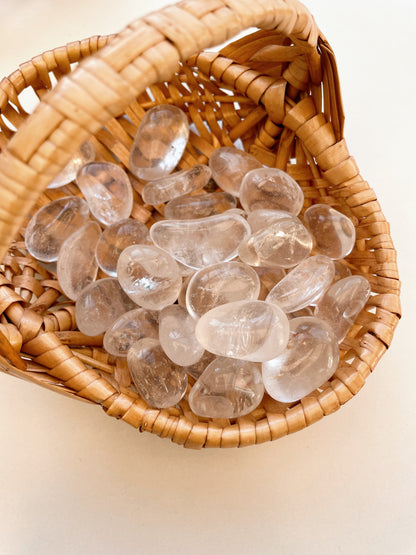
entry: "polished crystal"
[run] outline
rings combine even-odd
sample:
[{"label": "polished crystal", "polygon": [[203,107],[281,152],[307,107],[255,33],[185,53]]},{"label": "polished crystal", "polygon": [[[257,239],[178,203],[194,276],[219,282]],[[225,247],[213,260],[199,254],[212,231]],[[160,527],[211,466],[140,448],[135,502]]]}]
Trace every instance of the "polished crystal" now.
[{"label": "polished crystal", "polygon": [[150,405],[157,408],[168,408],[178,403],[182,398],[186,391],[188,381],[186,372],[183,368],[174,364],[165,354],[158,340],[150,338],[143,338],[131,346],[127,355],[127,361],[131,376],[139,394]]},{"label": "polished crystal", "polygon": [[220,188],[234,196],[238,197],[243,178],[251,170],[263,167],[261,163],[253,156],[243,151],[233,147],[219,147],[212,154],[209,161],[209,165],[212,171],[213,178]]},{"label": "polished crystal", "polygon": [[297,216],[303,207],[304,197],[302,190],[293,178],[285,172],[276,168],[261,168],[259,169],[251,170],[243,179],[240,191],[240,202],[244,209],[248,212],[259,209],[273,209],[284,210]]},{"label": "polished crystal", "polygon": [[182,278],[177,263],[168,253],[152,245],[134,245],[126,248],[121,254],[117,264],[117,275],[122,288],[133,301],[138,305],[151,310],[159,310],[175,302],[178,297],[182,284]]},{"label": "polished crystal", "polygon": [[181,196],[202,189],[208,182],[211,176],[211,171],[209,167],[205,165],[199,164],[191,168],[176,172],[154,181],[148,182],[144,187],[142,193],[143,203],[156,206]]},{"label": "polished crystal", "polygon": [[164,214],[166,219],[176,219],[180,220],[201,218],[223,213],[227,210],[232,209],[236,207],[236,198],[229,194],[224,192],[215,192],[213,193],[190,195],[186,195],[173,199],[166,204]]},{"label": "polished crystal", "polygon": [[60,251],[57,263],[57,275],[60,286],[63,292],[69,299],[76,300],[84,288],[96,279],[98,270],[98,266],[95,256],[95,252],[96,246],[101,234],[101,229],[98,223],[89,221],[86,225],[77,231],[66,240]]},{"label": "polished crystal", "polygon": [[76,197],[64,197],[47,204],[38,210],[32,217],[26,229],[25,236],[25,241],[28,252],[35,258],[44,262],[52,262],[57,260],[59,252],[64,242],[76,231],[87,223],[89,215],[89,209],[87,204],[83,199]]},{"label": "polished crystal", "polygon": [[212,265],[202,269],[195,273],[191,279],[186,292],[186,305],[189,312],[196,319],[217,306],[235,301],[246,300],[257,300],[260,288],[260,281],[258,276],[252,268],[244,263],[231,261]]},{"label": "polished crystal", "polygon": [[289,326],[287,317],[280,308],[262,301],[238,301],[218,306],[203,315],[199,320],[196,327],[196,336],[198,340],[205,349],[217,355],[257,362],[265,361],[275,357],[286,347],[289,334]]},{"label": "polished crystal", "polygon": [[158,179],[169,175],[177,165],[183,154],[189,137],[189,127],[186,115],[181,109],[173,105],[162,104],[154,107],[146,112],[139,126],[130,154],[130,169],[135,176],[148,181]]},{"label": "polished crystal", "polygon": [[165,220],[157,222],[150,228],[150,235],[154,243],[159,247],[170,253],[175,259],[187,266],[198,269],[216,263],[230,260],[236,256],[240,243],[249,237],[250,229],[245,219],[238,215],[225,213],[205,218],[190,220]]},{"label": "polished crystal", "polygon": [[290,335],[287,347],[279,356],[262,364],[262,372],[265,388],[269,395],[278,401],[288,403],[296,401],[311,393],[327,381],[334,373],[337,367],[339,359],[339,352],[337,340],[331,327],[323,321],[313,317],[302,317],[290,320]]},{"label": "polished crystal", "polygon": [[106,332],[103,341],[103,346],[107,352],[114,356],[121,357],[126,357],[129,349],[136,342],[143,338],[149,338],[158,339],[159,331],[157,318],[155,313],[142,308],[137,308],[127,312],[120,316]]},{"label": "polished crystal", "polygon": [[201,358],[204,353],[204,349],[197,340],[195,334],[195,321],[189,314],[186,309],[178,305],[172,305],[166,307],[161,311],[159,319],[159,340],[162,347],[167,356],[176,364],[183,366],[189,366],[197,363]]},{"label": "polished crystal", "polygon": [[95,160],[95,149],[90,141],[87,141],[82,144],[80,148],[73,156],[61,172],[51,181],[47,187],[49,189],[53,189],[61,187],[75,180],[77,173],[82,166]]},{"label": "polished crystal", "polygon": [[260,404],[264,394],[264,387],[258,365],[248,361],[218,357],[211,362],[191,389],[189,396],[189,404],[192,411],[197,415],[209,418],[237,418],[249,414]]},{"label": "polished crystal", "polygon": [[129,246],[136,244],[146,244],[150,242],[149,232],[145,224],[139,221],[129,218],[113,224],[107,227],[98,241],[95,254],[99,266],[108,276],[117,277],[117,262],[122,251]]}]

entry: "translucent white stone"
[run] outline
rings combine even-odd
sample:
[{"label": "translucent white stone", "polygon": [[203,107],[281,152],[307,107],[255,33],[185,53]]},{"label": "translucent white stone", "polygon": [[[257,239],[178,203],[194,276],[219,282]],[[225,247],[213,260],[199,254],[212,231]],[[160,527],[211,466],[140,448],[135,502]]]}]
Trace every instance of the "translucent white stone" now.
[{"label": "translucent white stone", "polygon": [[167,408],[176,405],[182,398],[186,391],[188,380],[187,375],[184,369],[174,364],[165,354],[158,340],[150,338],[143,338],[131,346],[127,355],[127,361],[131,376],[139,394],[150,405],[157,408]]},{"label": "translucent white stone", "polygon": [[170,201],[166,204],[164,214],[166,219],[176,219],[180,220],[201,218],[223,213],[227,210],[232,209],[236,207],[236,198],[229,194],[224,192],[216,192],[214,193],[202,194],[178,197]]},{"label": "translucent white stone", "polygon": [[228,262],[215,264],[202,269],[195,273],[191,279],[186,294],[186,306],[190,315],[194,318],[197,319],[210,310],[220,305],[236,301],[245,300],[257,300],[260,288],[260,281],[258,276],[252,268],[242,262]]},{"label": "translucent white stone", "polygon": [[314,307],[310,306],[304,308],[287,314],[289,320],[296,318],[298,318],[308,316],[313,317],[314,315]]},{"label": "translucent white stone", "polygon": [[265,300],[265,299],[269,293],[278,282],[285,277],[286,273],[283,268],[257,267],[253,267],[260,279],[260,285],[259,300]]},{"label": "translucent white stone", "polygon": [[129,349],[134,343],[145,337],[149,338],[158,339],[159,332],[157,319],[154,313],[142,308],[137,308],[127,312],[118,318],[111,327],[106,331],[103,341],[103,345],[106,351],[112,355],[120,357],[126,357]]},{"label": "translucent white stone", "polygon": [[202,358],[196,363],[192,365],[184,367],[184,369],[188,375],[192,376],[194,379],[198,379],[203,372],[210,363],[214,360],[215,356],[211,353],[205,350]]},{"label": "translucent white stone", "polygon": [[258,209],[273,209],[284,210],[297,216],[303,207],[304,197],[302,190],[295,180],[288,173],[276,168],[261,168],[253,170],[246,174],[243,179],[240,191],[240,202],[244,209],[248,212]]},{"label": "translucent white stone", "polygon": [[196,336],[198,340],[205,349],[217,355],[257,362],[262,362],[275,357],[285,348],[288,340],[289,332],[288,318],[279,307],[260,301],[238,301],[219,306],[202,315],[196,326]]},{"label": "translucent white stone", "polygon": [[243,151],[233,147],[219,147],[212,154],[209,161],[209,165],[212,171],[212,177],[221,189],[237,197],[238,197],[243,178],[250,171],[254,169],[263,167],[261,163],[253,156]]},{"label": "translucent white stone", "polygon": [[225,213],[205,218],[190,220],[165,220],[157,222],[150,229],[150,237],[156,245],[168,252],[177,260],[189,267],[198,269],[216,263],[230,260],[236,256],[240,243],[249,237],[250,229],[245,219],[238,215]]},{"label": "translucent white stone", "polygon": [[35,258],[44,262],[52,262],[57,260],[60,249],[67,238],[73,234],[76,230],[85,225],[88,220],[89,214],[89,209],[87,204],[83,199],[76,197],[64,197],[47,204],[38,210],[30,220],[25,233],[25,241],[28,252]]},{"label": "translucent white stone", "polygon": [[300,222],[300,220],[295,216],[286,211],[280,210],[261,209],[257,209],[248,213],[247,221],[250,226],[252,233],[254,233],[271,225],[282,219],[288,219],[294,222]]},{"label": "translucent white stone", "polygon": [[319,299],[330,285],[333,280],[335,273],[334,265],[332,260],[324,255],[316,255],[306,259],[288,273],[270,292],[265,301],[279,305],[286,313],[290,313],[306,307]]},{"label": "translucent white stone", "polygon": [[132,173],[143,180],[152,180],[164,177],[171,173],[183,155],[189,136],[189,127],[186,115],[181,109],[172,105],[159,105],[146,112],[140,124],[131,150],[129,163]]},{"label": "translucent white stone", "polygon": [[79,330],[86,335],[91,336],[95,336],[103,333],[112,326],[117,319],[126,312],[135,308],[134,304],[124,292],[121,288],[117,280],[113,278],[105,278],[92,283],[83,290],[76,301],[75,308],[76,321]]},{"label": "translucent white stone", "polygon": [[142,193],[143,203],[156,206],[181,196],[203,188],[208,182],[211,177],[211,171],[209,167],[205,165],[199,164],[191,168],[176,172],[168,176],[147,183],[144,187]]},{"label": "translucent white stone", "polygon": [[152,310],[159,310],[175,302],[178,297],[182,284],[182,279],[177,262],[167,253],[152,245],[133,245],[125,249],[120,255],[117,266],[117,275],[122,288],[133,301],[140,306]]},{"label": "translucent white stone", "polygon": [[246,240],[241,243],[238,250],[239,259],[250,265],[257,266],[290,268],[297,265],[309,255],[312,249],[313,241],[309,232],[297,218],[282,218],[269,226],[259,230],[254,233]]},{"label": "translucent white stone", "polygon": [[323,297],[319,300],[315,309],[315,316],[327,322],[333,329],[339,342],[343,340],[359,313],[364,307],[371,293],[371,288],[369,282],[362,276],[355,275],[340,280],[336,282],[328,289]]},{"label": "translucent white stone", "polygon": [[333,259],[339,259],[343,258],[349,254],[354,246],[356,234],[354,225],[350,219],[340,212],[324,204],[311,205],[305,212],[304,217],[305,224],[312,234],[315,241],[316,248],[321,253]]},{"label": "translucent white stone", "polygon": [[129,217],[131,213],[133,205],[133,194],[131,185],[128,177],[125,171],[120,167],[114,164],[105,162],[92,162],[82,167],[79,171],[76,179],[78,187],[82,192],[86,200],[93,215],[102,223],[106,226],[108,226],[125,219]]},{"label": "translucent white stone", "polygon": [[161,312],[159,318],[159,340],[162,347],[167,356],[176,364],[183,366],[193,365],[199,361],[204,353],[204,349],[197,340],[195,334],[195,321],[188,313],[186,309],[178,305],[172,305],[164,308]]},{"label": "translucent white stone", "polygon": [[277,357],[262,364],[262,372],[265,388],[269,395],[278,401],[288,403],[296,401],[309,394],[326,382],[334,373],[337,367],[339,359],[339,353],[338,344],[334,332],[328,324],[314,317],[302,317],[290,320],[290,338],[286,349]]},{"label": "translucent white stone", "polygon": [[264,387],[258,365],[248,361],[219,357],[212,361],[191,389],[189,396],[190,409],[197,415],[204,417],[219,418],[237,418],[249,414],[260,404],[264,394]]},{"label": "translucent white stone", "polygon": [[84,288],[96,279],[98,270],[98,266],[95,256],[95,251],[97,243],[101,235],[101,229],[98,223],[89,221],[86,225],[77,231],[67,239],[60,250],[57,265],[57,275],[59,283],[64,294],[72,300],[76,300]]},{"label": "translucent white stone", "polygon": [[97,244],[95,255],[99,266],[104,272],[110,276],[117,277],[117,262],[122,251],[129,246],[136,244],[145,244],[150,242],[149,232],[145,224],[139,221],[129,218],[111,225],[105,229]]},{"label": "translucent white stone", "polygon": [[82,166],[95,160],[95,149],[90,141],[86,141],[81,146],[61,172],[55,177],[47,187],[49,189],[53,189],[61,187],[75,180],[77,173]]}]

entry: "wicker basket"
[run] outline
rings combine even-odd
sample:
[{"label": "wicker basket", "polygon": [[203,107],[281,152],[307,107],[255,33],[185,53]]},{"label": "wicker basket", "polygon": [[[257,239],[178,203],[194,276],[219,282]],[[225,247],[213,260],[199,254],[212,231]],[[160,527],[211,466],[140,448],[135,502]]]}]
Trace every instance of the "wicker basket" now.
[{"label": "wicker basket", "polygon": [[[375,195],[361,176],[343,138],[343,110],[334,54],[306,8],[295,0],[186,0],[137,20],[115,37],[95,37],[46,52],[23,65],[0,85],[0,257],[3,261],[0,277],[0,367],[3,371],[64,394],[100,405],[109,415],[190,448],[245,446],[272,440],[301,429],[335,411],[357,393],[389,345],[400,315],[399,287],[395,253],[387,224]],[[52,200],[69,194],[81,195],[73,184],[58,190],[45,190],[46,185],[65,165],[74,151],[92,135],[99,159],[116,162],[128,169],[129,148],[145,110],[161,103],[174,103],[187,113],[193,130],[180,169],[205,162],[217,146],[234,144],[238,140],[264,164],[284,169],[298,181],[305,194],[304,210],[313,203],[327,203],[351,217],[357,228],[357,242],[347,261],[352,273],[364,275],[371,283],[373,294],[341,345],[341,360],[335,375],[317,391],[292,405],[279,404],[266,395],[261,405],[249,416],[230,421],[197,418],[191,411],[186,398],[168,411],[148,407],[132,388],[125,362],[113,358],[102,349],[102,337],[87,337],[76,330],[73,303],[62,297],[56,277],[27,254],[22,238],[30,213]],[[132,217],[150,224],[163,216],[163,205],[153,212],[136,192]],[[250,26],[259,29],[212,54],[203,50],[222,43]],[[21,105],[21,95],[33,92],[41,101],[30,118]],[[131,175],[136,191],[143,185]],[[56,77],[58,84],[49,92]]]}]

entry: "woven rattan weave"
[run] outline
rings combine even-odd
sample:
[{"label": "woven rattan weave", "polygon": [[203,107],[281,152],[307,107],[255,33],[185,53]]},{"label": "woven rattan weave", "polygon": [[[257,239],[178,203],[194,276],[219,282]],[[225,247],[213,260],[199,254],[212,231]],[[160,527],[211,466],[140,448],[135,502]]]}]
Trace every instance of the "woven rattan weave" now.
[{"label": "woven rattan weave", "polygon": [[[296,0],[187,0],[137,20],[116,37],[95,37],[52,50],[27,62],[0,84],[0,257],[3,261],[0,277],[0,368],[5,372],[78,399],[101,405],[107,414],[189,448],[245,446],[268,441],[302,429],[338,409],[358,392],[390,343],[400,315],[399,284],[395,252],[384,216],[374,192],[361,176],[343,137],[343,110],[334,54],[307,9]],[[27,255],[23,239],[25,226],[33,210],[63,195],[81,195],[76,185],[45,191],[46,184],[57,174],[80,144],[92,135],[99,159],[115,162],[128,169],[129,148],[145,110],[162,103],[173,103],[186,111],[193,131],[179,168],[205,163],[215,148],[237,142],[265,164],[284,169],[298,181],[305,194],[304,210],[313,203],[327,203],[349,216],[357,227],[357,242],[346,262],[353,273],[366,276],[374,292],[341,346],[341,361],[333,378],[314,393],[289,407],[267,397],[251,415],[232,421],[200,419],[191,413],[186,398],[177,407],[161,411],[147,406],[132,388],[125,362],[112,358],[102,349],[102,337],[85,337],[76,328],[73,303],[62,296],[54,274]],[[163,205],[153,212],[136,191],[132,217],[150,224],[163,216]],[[251,32],[213,53],[204,50],[222,43],[249,27]],[[28,94],[36,94],[40,102],[30,117],[23,107]],[[137,192],[144,186],[130,174]]]}]

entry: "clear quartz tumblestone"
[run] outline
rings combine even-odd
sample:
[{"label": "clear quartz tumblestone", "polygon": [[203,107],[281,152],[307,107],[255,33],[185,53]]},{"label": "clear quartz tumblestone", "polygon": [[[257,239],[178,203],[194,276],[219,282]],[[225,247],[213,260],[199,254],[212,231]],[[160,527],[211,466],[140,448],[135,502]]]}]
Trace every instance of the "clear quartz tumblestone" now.
[{"label": "clear quartz tumblestone", "polygon": [[216,192],[212,193],[191,195],[186,195],[173,199],[166,204],[164,214],[166,219],[175,219],[180,220],[201,218],[219,214],[231,209],[236,208],[236,199],[228,193],[222,192]]},{"label": "clear quartz tumblestone", "polygon": [[124,292],[115,278],[106,278],[94,282],[83,289],[76,302],[75,307],[75,313],[77,325],[79,330],[86,335],[91,336],[100,335],[110,328],[119,317],[125,313],[135,308],[134,304]]},{"label": "clear quartz tumblestone", "polygon": [[252,362],[222,357],[218,357],[211,362],[191,389],[189,396],[190,409],[198,416],[212,418],[237,418],[249,414],[260,404],[264,394],[264,387],[258,365]]},{"label": "clear quartz tumblestone", "polygon": [[294,217],[292,218],[283,218],[270,225],[255,232],[246,240],[241,243],[238,250],[239,258],[246,263],[253,266],[258,266],[290,268],[296,265],[309,256],[313,245],[312,237],[308,231],[298,219]]},{"label": "clear quartz tumblestone", "polygon": [[290,320],[290,335],[287,347],[279,356],[262,364],[262,372],[265,388],[269,395],[278,401],[288,403],[296,401],[309,394],[328,380],[334,373],[337,367],[339,359],[339,352],[337,340],[333,331],[328,324],[314,317],[301,317]]},{"label": "clear quartz tumblestone", "polygon": [[95,252],[96,246],[101,234],[101,229],[98,223],[94,222],[88,222],[87,224],[68,238],[63,245],[60,251],[57,263],[57,274],[58,280],[64,294],[69,298],[73,300],[77,299],[83,289],[96,279],[98,270],[98,265],[95,258]]},{"label": "clear quartz tumblestone", "polygon": [[204,218],[189,220],[165,220],[157,222],[150,229],[150,237],[156,245],[171,254],[176,260],[189,267],[197,269],[213,264],[230,260],[236,256],[240,243],[249,237],[250,229],[244,218],[237,214],[226,213]]},{"label": "clear quartz tumblestone", "polygon": [[304,196],[302,190],[295,180],[288,173],[276,168],[262,168],[253,170],[246,174],[243,179],[240,191],[240,202],[244,209],[248,212],[258,209],[275,209],[282,210],[298,215],[302,208],[304,200]]},{"label": "clear quartz tumblestone", "polygon": [[263,167],[261,163],[253,156],[246,152],[233,147],[219,147],[212,154],[209,161],[209,165],[212,171],[213,178],[220,188],[234,196],[238,197],[243,178],[251,170]]},{"label": "clear quartz tumblestone", "polygon": [[106,226],[108,226],[125,219],[129,217],[131,213],[133,205],[133,193],[129,178],[124,170],[120,167],[114,164],[106,162],[93,162],[83,166],[79,171],[76,178],[77,185],[82,192],[89,206],[92,213],[96,219]]},{"label": "clear quartz tumblestone", "polygon": [[126,357],[129,349],[136,342],[145,337],[149,338],[158,339],[159,332],[157,319],[154,313],[142,308],[137,308],[127,312],[119,317],[110,328],[106,331],[103,341],[103,345],[106,351],[114,356],[122,357]]},{"label": "clear quartz tumblestone", "polygon": [[201,358],[204,353],[204,349],[197,340],[195,334],[195,321],[188,313],[186,309],[178,305],[172,305],[166,307],[161,311],[159,319],[159,340],[162,347],[167,356],[176,364],[183,366],[189,366],[197,363]]},{"label": "clear quartz tumblestone", "polygon": [[150,338],[143,338],[131,346],[127,355],[127,363],[134,383],[141,397],[150,405],[157,408],[167,408],[177,404],[182,398],[186,391],[188,380],[186,372],[183,368],[174,364],[167,356],[164,352],[158,340]]},{"label": "clear quartz tumblestone", "polygon": [[189,125],[185,113],[178,107],[166,104],[157,106],[147,111],[140,124],[130,154],[130,169],[135,176],[148,181],[158,179],[169,175],[177,165],[183,154],[189,137]]},{"label": "clear quartz tumblestone", "polygon": [[247,217],[247,221],[251,229],[252,233],[254,233],[271,225],[282,219],[288,219],[294,222],[300,222],[300,220],[295,216],[286,211],[274,209],[257,209],[248,213]]},{"label": "clear quartz tumblestone", "polygon": [[25,233],[25,241],[28,252],[35,258],[43,262],[52,262],[57,260],[59,252],[64,242],[78,229],[87,223],[89,215],[89,209],[87,204],[83,199],[76,197],[64,197],[51,202],[39,209],[30,220]]},{"label": "clear quartz tumblestone", "polygon": [[214,359],[215,355],[205,350],[204,353],[200,360],[196,363],[192,365],[184,367],[185,372],[195,379],[195,380],[199,378],[203,372],[207,367]]},{"label": "clear quartz tumblestone", "polygon": [[324,255],[316,255],[306,259],[288,273],[270,292],[265,301],[278,305],[287,313],[294,312],[306,307],[319,299],[330,285],[333,280],[335,273],[334,265],[332,260]]},{"label": "clear quartz tumblestone", "polygon": [[231,261],[212,265],[202,269],[195,273],[191,279],[186,292],[186,306],[190,315],[194,318],[197,319],[205,313],[215,307],[224,304],[235,301],[246,300],[257,300],[260,289],[260,280],[254,269],[244,263]]},{"label": "clear quartz tumblestone", "polygon": [[369,282],[363,276],[355,275],[340,280],[334,283],[318,301],[315,310],[315,316],[325,321],[332,327],[339,342],[343,340],[358,314],[364,307],[370,296],[371,290]]},{"label": "clear quartz tumblestone", "polygon": [[311,205],[305,212],[304,217],[305,224],[312,234],[315,241],[315,247],[321,253],[333,259],[339,259],[343,258],[349,254],[354,246],[356,234],[353,222],[346,216],[333,208],[323,204]]},{"label": "clear quartz tumblestone", "polygon": [[113,277],[117,277],[117,262],[122,251],[129,246],[136,244],[146,244],[150,242],[149,232],[145,224],[139,221],[129,218],[111,225],[105,229],[97,244],[95,255],[99,266],[106,274]]},{"label": "clear quartz tumblestone", "polygon": [[201,316],[196,327],[196,336],[198,340],[205,349],[219,356],[223,356],[256,362],[262,362],[275,357],[285,348],[288,340],[289,332],[288,320],[285,314],[279,307],[260,301],[238,301],[218,306]]},{"label": "clear quartz tumblestone", "polygon": [[82,166],[95,160],[95,149],[90,141],[86,141],[81,146],[79,150],[73,155],[71,159],[61,172],[53,179],[47,187],[49,189],[53,189],[61,187],[73,181],[76,177],[77,173]]},{"label": "clear quartz tumblestone", "polygon": [[175,302],[180,292],[182,285],[182,279],[178,265],[168,253],[152,245],[133,245],[125,249],[120,255],[117,266],[117,275],[122,288],[131,299],[138,305],[151,310],[159,310]]},{"label": "clear quartz tumblestone", "polygon": [[185,195],[203,188],[208,182],[211,177],[211,171],[208,166],[201,164],[197,164],[191,168],[176,172],[154,181],[148,182],[144,187],[142,193],[143,203],[155,206],[165,203],[180,196]]}]

